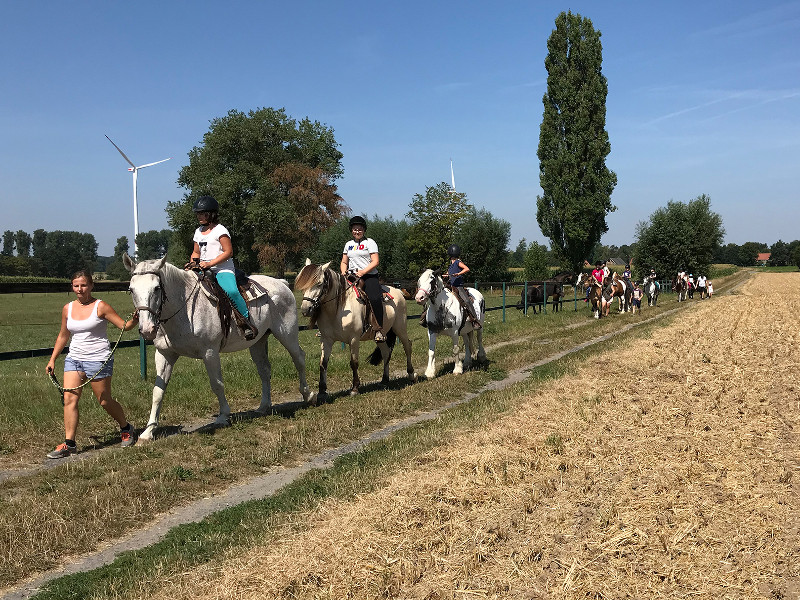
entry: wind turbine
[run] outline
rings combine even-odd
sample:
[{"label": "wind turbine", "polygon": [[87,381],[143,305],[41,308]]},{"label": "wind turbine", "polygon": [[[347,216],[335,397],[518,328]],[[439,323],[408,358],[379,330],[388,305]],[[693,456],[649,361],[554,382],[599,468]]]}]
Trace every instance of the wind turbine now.
[{"label": "wind turbine", "polygon": [[453,162],[451,158],[450,160],[451,172],[451,186],[450,193],[452,194],[456,193],[455,181],[454,179]]},{"label": "wind turbine", "polygon": [[120,153],[127,163],[132,166],[127,170],[133,173],[133,199],[134,221],[134,237],[133,241],[134,255],[135,259],[137,256],[137,249],[136,238],[139,234],[138,217],[137,183],[138,174],[138,170],[164,162],[171,159],[172,157],[158,161],[138,166],[136,166],[114,142],[106,135],[106,137],[118,151]]}]

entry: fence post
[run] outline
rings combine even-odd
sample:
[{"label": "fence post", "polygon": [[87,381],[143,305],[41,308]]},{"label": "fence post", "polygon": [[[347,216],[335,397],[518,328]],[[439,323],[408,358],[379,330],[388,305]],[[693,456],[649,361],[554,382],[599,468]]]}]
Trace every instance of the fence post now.
[{"label": "fence post", "polygon": [[506,281],[502,282],[502,307],[503,305],[502,314],[502,322],[505,323],[506,321]]},{"label": "fence post", "polygon": [[142,380],[147,380],[147,358],[145,342],[144,338],[140,335],[140,375]]},{"label": "fence post", "polygon": [[524,294],[523,313],[526,317],[527,316],[528,306],[527,302],[528,296],[528,284],[527,279],[524,283]]}]

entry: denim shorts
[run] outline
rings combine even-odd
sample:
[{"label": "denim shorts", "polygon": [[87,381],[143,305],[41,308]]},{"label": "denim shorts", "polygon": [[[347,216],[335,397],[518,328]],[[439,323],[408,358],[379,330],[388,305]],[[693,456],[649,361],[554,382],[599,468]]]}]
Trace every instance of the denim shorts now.
[{"label": "denim shorts", "polygon": [[64,368],[64,372],[73,371],[84,372],[88,379],[96,375],[95,380],[107,378],[112,376],[114,359],[110,357],[103,367],[103,361],[90,361],[76,360],[68,355],[65,359]]}]

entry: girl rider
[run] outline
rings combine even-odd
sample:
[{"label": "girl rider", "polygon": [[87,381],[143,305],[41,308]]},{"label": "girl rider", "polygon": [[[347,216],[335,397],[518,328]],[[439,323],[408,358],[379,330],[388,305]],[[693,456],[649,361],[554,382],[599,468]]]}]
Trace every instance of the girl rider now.
[{"label": "girl rider", "polygon": [[353,276],[362,280],[364,284],[364,290],[369,301],[378,326],[374,339],[376,343],[385,342],[386,338],[383,332],[383,295],[379,280],[378,270],[379,258],[378,246],[373,239],[365,237],[367,223],[362,216],[354,216],[349,220],[349,225],[353,239],[345,244],[339,271],[346,277]]},{"label": "girl rider", "polygon": [[183,268],[188,269],[198,267],[212,270],[217,281],[234,305],[235,309],[244,319],[241,324],[245,340],[254,340],[258,335],[258,330],[252,323],[246,303],[239,292],[234,271],[232,242],[229,231],[219,222],[219,204],[212,196],[201,196],[194,202],[193,209],[200,224],[194,234],[194,245],[190,260]]}]

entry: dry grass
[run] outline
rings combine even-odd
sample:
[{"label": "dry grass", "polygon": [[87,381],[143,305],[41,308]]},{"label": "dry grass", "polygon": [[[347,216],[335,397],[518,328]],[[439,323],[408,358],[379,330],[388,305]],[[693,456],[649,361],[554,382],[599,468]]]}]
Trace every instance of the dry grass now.
[{"label": "dry grass", "polygon": [[575,373],[522,396],[516,411],[460,437],[455,444],[427,454],[389,478],[382,489],[349,502],[332,501],[253,549],[186,573],[167,582],[148,582],[147,598],[687,598],[800,598],[800,520],[798,516],[798,362],[797,314],[800,310],[800,274],[761,274],[736,295],[717,297],[679,315],[672,325],[656,331],[657,339],[642,339],[613,348]]}]

